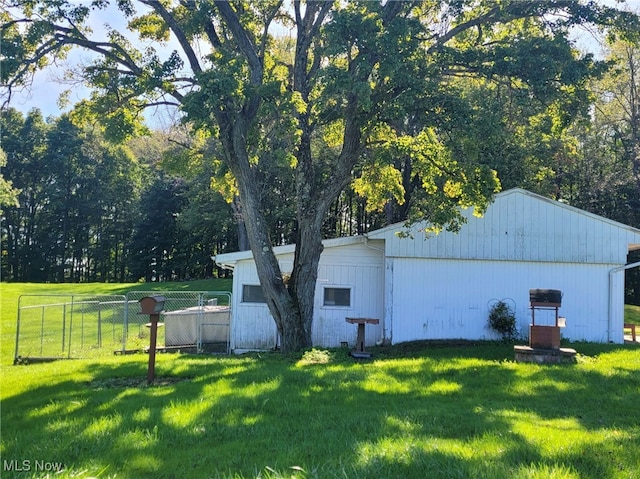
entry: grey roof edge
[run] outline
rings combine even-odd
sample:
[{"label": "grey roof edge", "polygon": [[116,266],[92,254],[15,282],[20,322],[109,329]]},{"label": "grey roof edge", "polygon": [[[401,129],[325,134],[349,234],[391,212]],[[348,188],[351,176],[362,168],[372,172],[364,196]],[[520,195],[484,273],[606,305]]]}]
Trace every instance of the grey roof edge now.
[{"label": "grey roof edge", "polygon": [[[252,259],[253,255],[251,250],[247,250],[228,253],[224,253],[213,256],[214,261],[220,265],[232,265],[239,261]],[[366,238],[362,235],[357,235],[323,240],[322,243],[324,248],[331,248],[362,243],[365,243]],[[275,256],[286,254],[291,254],[295,252],[295,244],[289,244],[285,245],[276,246],[273,248]]]}]

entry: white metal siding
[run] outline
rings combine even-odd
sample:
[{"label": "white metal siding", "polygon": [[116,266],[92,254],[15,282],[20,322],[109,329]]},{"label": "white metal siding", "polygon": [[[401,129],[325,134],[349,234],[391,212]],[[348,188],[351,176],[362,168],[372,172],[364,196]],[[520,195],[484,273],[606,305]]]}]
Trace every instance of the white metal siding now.
[{"label": "white metal siding", "polygon": [[[531,315],[528,305],[528,290],[534,288],[561,289],[564,294],[560,315],[567,317],[567,327],[562,330],[564,336],[574,340],[622,342],[624,273],[608,275],[612,268],[625,264],[629,245],[640,245],[640,231],[522,190],[516,189],[499,194],[483,218],[473,217],[471,209],[464,212],[468,220],[458,234],[443,232],[425,239],[418,226],[412,229],[413,238],[400,238],[395,233],[402,228],[397,225],[370,233],[368,243],[362,238],[342,238],[326,242],[320,261],[312,337],[315,345],[336,346],[345,341],[352,345],[356,336],[356,326],[345,323],[345,317],[355,316],[381,318],[380,326],[366,325],[367,345],[385,337],[397,342],[422,339],[492,338],[497,336],[486,327],[490,301],[511,298],[515,303],[519,328],[527,334]],[[276,344],[277,337],[275,325],[265,305],[241,303],[242,284],[259,284],[254,263],[243,253],[220,255],[220,260],[235,263],[232,329],[232,349],[268,349]],[[353,289],[351,307],[325,307],[322,303],[324,286],[349,287]],[[290,272],[293,262],[293,248],[281,248],[278,256],[283,272]],[[548,319],[542,314],[536,317],[541,321]]]},{"label": "white metal siding", "polygon": [[[367,324],[365,328],[366,344],[371,345],[382,338],[384,297],[383,291],[384,277],[381,256],[377,265],[364,265],[324,264],[320,266],[316,294],[315,313],[313,328],[313,343],[326,347],[338,347],[343,342],[347,342],[350,346],[354,346],[356,341],[357,326],[346,322],[345,317],[363,317],[376,318],[380,320],[380,325]],[[350,307],[328,306],[323,306],[323,288],[332,286],[337,287],[347,287],[352,289],[352,302]]]},{"label": "white metal siding", "polygon": [[[392,266],[387,265],[387,274],[392,274],[392,330],[394,343],[424,339],[472,339],[497,338],[496,334],[487,328],[488,313],[492,300],[508,299],[514,301],[518,328],[527,336],[531,317],[529,306],[529,289],[538,288],[559,289],[564,293],[560,315],[567,318],[567,326],[562,331],[562,336],[570,339],[603,342],[608,341],[608,272],[616,265],[605,265],[503,261],[461,261],[436,259],[394,258]],[[555,316],[550,312],[536,313],[536,324],[552,324]]]},{"label": "white metal siding", "polygon": [[444,232],[425,238],[418,225],[412,229],[413,238],[402,238],[396,235],[397,228],[387,228],[370,234],[372,238],[386,239],[386,256],[397,257],[447,258],[463,259],[525,261],[608,264],[625,264],[630,244],[640,244],[640,232],[628,227],[559,203],[547,200],[520,190],[515,190],[499,195],[482,218],[474,217],[471,209],[463,211],[468,220],[459,233]]},{"label": "white metal siding", "polygon": [[[314,345],[325,347],[339,347],[343,341],[354,346],[356,338],[356,326],[346,323],[345,317],[372,317],[380,319],[380,325],[366,325],[366,341],[369,346],[382,337],[384,294],[383,285],[384,281],[382,245],[379,241],[377,246],[361,244],[344,245],[337,247],[326,248],[321,255],[316,286],[314,317],[312,328],[312,338]],[[242,284],[259,284],[255,263],[252,259],[238,261],[235,265],[233,287],[235,293],[233,297],[232,341],[231,346],[233,350],[258,349],[271,349],[277,344],[277,329],[266,304],[256,303],[242,303]],[[323,291],[327,286],[352,288],[352,301],[350,307],[330,306],[323,306]],[[293,263],[293,253],[288,253],[277,256],[283,272],[291,271]]]},{"label": "white metal siding", "polygon": [[246,284],[258,285],[259,281],[253,260],[238,261],[234,269],[233,284],[233,303],[231,323],[231,350],[266,350],[276,347],[278,338],[277,329],[265,303],[242,303],[242,286]]}]

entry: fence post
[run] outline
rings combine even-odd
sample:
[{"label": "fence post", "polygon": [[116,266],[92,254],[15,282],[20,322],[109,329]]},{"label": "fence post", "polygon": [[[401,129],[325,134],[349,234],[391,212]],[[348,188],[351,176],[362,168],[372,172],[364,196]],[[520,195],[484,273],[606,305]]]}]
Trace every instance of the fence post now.
[{"label": "fence post", "polygon": [[[69,334],[68,349],[68,353],[67,358],[70,359],[71,357],[72,331],[73,327],[73,314],[74,310],[73,305],[73,295],[71,298],[71,308],[69,326]],[[66,316],[66,307],[68,303],[65,303],[64,308],[65,314],[65,318]]]},{"label": "fence post", "polygon": [[128,333],[128,325],[129,303],[129,293],[125,294],[124,311],[123,325],[122,338],[122,353],[124,354],[126,350],[126,345]]},{"label": "fence post", "polygon": [[63,308],[62,329],[62,348],[61,352],[64,353],[65,349],[66,339],[66,304],[67,303],[63,304]]},{"label": "fence post", "polygon": [[17,316],[16,333],[15,349],[14,356],[14,364],[15,366],[18,362],[19,354],[18,355],[19,349],[18,351],[19,345],[20,324],[21,302],[22,296],[20,296],[18,302],[18,312]]},{"label": "fence post", "polygon": [[98,329],[97,333],[98,339],[98,348],[102,348],[102,341],[101,320],[101,311],[102,305],[100,301],[98,301]]}]

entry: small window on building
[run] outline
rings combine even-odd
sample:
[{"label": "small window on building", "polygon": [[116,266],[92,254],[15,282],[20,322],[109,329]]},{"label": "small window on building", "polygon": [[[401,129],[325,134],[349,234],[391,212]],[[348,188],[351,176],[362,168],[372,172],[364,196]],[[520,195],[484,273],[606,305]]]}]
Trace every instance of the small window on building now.
[{"label": "small window on building", "polygon": [[242,302],[247,303],[266,303],[262,289],[260,285],[243,285],[242,290]]},{"label": "small window on building", "polygon": [[336,306],[349,307],[351,304],[351,288],[324,287],[324,297],[323,306]]}]

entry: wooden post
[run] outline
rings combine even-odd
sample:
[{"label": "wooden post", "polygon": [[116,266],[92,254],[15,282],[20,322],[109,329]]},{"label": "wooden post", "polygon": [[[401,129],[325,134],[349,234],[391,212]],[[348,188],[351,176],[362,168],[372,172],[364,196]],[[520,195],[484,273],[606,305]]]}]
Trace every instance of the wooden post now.
[{"label": "wooden post", "polygon": [[139,300],[141,308],[141,314],[147,314],[150,318],[150,340],[149,355],[147,379],[149,385],[153,383],[155,376],[155,358],[157,338],[157,331],[160,313],[164,310],[165,297],[157,295],[145,297]]},{"label": "wooden post", "polygon": [[159,314],[150,314],[150,341],[148,365],[147,382],[149,386],[154,382],[155,376],[155,360],[157,340],[157,333],[159,318]]}]

